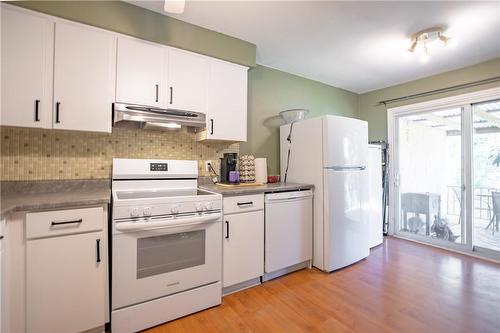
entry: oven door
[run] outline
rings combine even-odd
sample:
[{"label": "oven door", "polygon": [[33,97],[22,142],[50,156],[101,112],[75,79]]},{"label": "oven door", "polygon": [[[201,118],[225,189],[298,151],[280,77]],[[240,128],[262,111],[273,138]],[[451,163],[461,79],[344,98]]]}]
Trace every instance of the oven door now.
[{"label": "oven door", "polygon": [[117,309],[193,288],[209,284],[221,280],[222,231],[221,214],[217,213],[211,216],[155,219],[145,222],[114,222],[114,230],[112,250],[112,308]]}]

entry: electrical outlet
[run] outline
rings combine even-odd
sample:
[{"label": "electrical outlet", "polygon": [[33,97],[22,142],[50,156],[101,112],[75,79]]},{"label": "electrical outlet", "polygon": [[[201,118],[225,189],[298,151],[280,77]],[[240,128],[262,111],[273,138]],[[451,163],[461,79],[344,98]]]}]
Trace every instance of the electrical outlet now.
[{"label": "electrical outlet", "polygon": [[210,171],[209,164],[213,167],[212,161],[210,160],[206,160],[205,163],[205,171],[209,172]]}]

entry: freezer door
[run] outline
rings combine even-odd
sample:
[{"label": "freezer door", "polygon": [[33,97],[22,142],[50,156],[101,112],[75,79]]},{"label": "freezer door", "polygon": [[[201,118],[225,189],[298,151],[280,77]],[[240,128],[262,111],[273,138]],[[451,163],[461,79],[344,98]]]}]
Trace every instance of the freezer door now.
[{"label": "freezer door", "polygon": [[325,263],[326,271],[331,271],[342,268],[363,259],[369,255],[369,222],[367,214],[368,196],[368,184],[367,170],[339,171],[331,169],[325,169],[324,174],[326,187],[325,190],[325,232],[324,236],[325,252]]},{"label": "freezer door", "polygon": [[325,116],[323,123],[323,130],[324,134],[323,138],[324,156],[323,161],[325,167],[355,167],[367,165],[368,143],[368,127],[367,122],[351,118],[336,116]]}]

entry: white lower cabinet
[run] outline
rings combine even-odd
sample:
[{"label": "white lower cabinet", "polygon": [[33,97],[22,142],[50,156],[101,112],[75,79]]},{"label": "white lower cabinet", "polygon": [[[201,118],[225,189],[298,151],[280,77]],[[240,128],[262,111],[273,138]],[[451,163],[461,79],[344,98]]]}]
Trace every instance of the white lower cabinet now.
[{"label": "white lower cabinet", "polygon": [[105,307],[106,273],[105,264],[102,259],[105,249],[103,248],[105,235],[102,231],[90,233],[27,241],[27,332],[80,332],[101,326],[105,323]]},{"label": "white lower cabinet", "polygon": [[[259,204],[252,203],[255,210],[240,213],[224,214],[223,254],[223,288],[234,286],[261,277],[264,273],[264,212],[259,199]],[[251,198],[255,200],[255,196],[240,196],[237,201],[250,207]],[[236,197],[224,198],[224,207],[228,206]]]},{"label": "white lower cabinet", "polygon": [[[30,213],[26,214],[26,276],[26,332],[81,332],[105,326],[108,317],[107,240],[104,208],[83,208],[61,211]],[[47,226],[46,231],[34,233],[28,231],[35,226],[41,226],[40,231]],[[97,210],[101,213],[96,215]]]}]

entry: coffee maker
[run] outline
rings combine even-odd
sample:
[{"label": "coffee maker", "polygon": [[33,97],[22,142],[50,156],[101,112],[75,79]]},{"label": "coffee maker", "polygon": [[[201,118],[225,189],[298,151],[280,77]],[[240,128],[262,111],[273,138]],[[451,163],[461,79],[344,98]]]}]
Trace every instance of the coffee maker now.
[{"label": "coffee maker", "polygon": [[230,177],[229,175],[231,171],[236,171],[238,158],[237,160],[237,153],[224,153],[222,158],[220,158],[220,182],[223,183],[227,184],[231,183],[230,181]]}]

